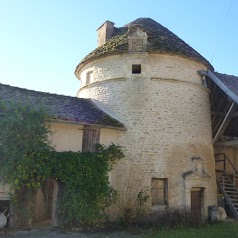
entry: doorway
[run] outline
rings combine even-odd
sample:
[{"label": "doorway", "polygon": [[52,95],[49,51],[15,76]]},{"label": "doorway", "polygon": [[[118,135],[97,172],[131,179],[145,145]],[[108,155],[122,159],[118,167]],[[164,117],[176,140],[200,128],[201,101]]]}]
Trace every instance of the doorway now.
[{"label": "doorway", "polygon": [[55,200],[57,200],[57,194],[55,194],[55,193],[57,186],[57,182],[53,179],[47,179],[42,188],[37,190],[36,193],[34,200],[33,222],[33,223],[38,226],[45,225],[50,225],[55,223],[54,218],[55,220]]},{"label": "doorway", "polygon": [[202,221],[203,213],[203,205],[204,189],[202,188],[192,188],[191,191],[191,211],[192,217],[198,221]]}]

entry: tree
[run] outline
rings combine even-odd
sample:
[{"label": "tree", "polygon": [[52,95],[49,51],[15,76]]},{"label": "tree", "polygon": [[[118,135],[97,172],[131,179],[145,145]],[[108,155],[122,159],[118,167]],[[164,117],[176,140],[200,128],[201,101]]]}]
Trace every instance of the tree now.
[{"label": "tree", "polygon": [[46,112],[41,108],[35,109],[31,107],[18,104],[7,104],[1,103],[0,110],[1,114],[0,121],[0,126],[1,130],[0,137],[0,172],[3,182],[10,184],[12,193],[11,196],[14,203],[14,211],[15,225],[20,226],[28,226],[31,218],[32,200],[35,190],[40,187],[45,180],[49,175],[51,171],[49,164],[49,157],[53,149],[50,144],[49,138],[49,134],[51,134],[49,121]]}]

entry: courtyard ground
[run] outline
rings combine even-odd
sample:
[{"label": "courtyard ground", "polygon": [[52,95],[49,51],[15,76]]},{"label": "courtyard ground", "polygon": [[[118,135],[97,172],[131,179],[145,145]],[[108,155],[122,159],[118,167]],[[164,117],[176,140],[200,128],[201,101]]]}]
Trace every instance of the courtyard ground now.
[{"label": "courtyard ground", "polygon": [[202,227],[198,228],[183,228],[172,230],[150,229],[145,230],[139,229],[134,229],[131,231],[124,231],[90,232],[63,232],[47,227],[34,228],[29,231],[18,231],[0,232],[0,237],[11,238],[238,238],[238,221],[230,221],[228,222],[223,222],[212,224],[208,224]]},{"label": "courtyard ground", "polygon": [[[35,228],[29,231],[16,231],[12,232],[2,233],[2,237],[11,238],[140,238],[144,237],[144,235],[140,233],[133,234],[132,232],[124,231],[104,232],[95,232],[97,233],[89,232],[62,232],[48,228]],[[0,236],[1,238],[1,234],[0,232]]]}]

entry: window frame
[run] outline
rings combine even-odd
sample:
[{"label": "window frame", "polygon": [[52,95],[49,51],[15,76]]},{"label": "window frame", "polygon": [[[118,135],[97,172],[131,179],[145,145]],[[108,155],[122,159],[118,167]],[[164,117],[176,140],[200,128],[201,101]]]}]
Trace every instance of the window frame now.
[{"label": "window frame", "polygon": [[[151,200],[152,206],[159,206],[168,205],[168,178],[158,178],[155,177],[151,178]],[[163,183],[163,187],[161,188],[157,187],[153,187],[154,182],[152,182],[156,180],[158,181],[156,182],[162,181]],[[162,189],[163,191],[163,201],[159,201],[158,194],[162,193],[161,192]]]}]

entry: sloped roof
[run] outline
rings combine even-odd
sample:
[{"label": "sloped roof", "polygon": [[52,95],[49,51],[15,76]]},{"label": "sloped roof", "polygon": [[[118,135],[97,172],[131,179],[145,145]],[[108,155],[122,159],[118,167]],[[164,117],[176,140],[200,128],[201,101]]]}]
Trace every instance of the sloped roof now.
[{"label": "sloped roof", "polygon": [[23,88],[13,87],[8,85],[0,84],[0,100],[5,102],[7,105],[11,102],[16,103],[20,103],[24,105],[37,107],[38,106],[42,106],[50,116],[50,118],[64,120],[81,124],[98,125],[109,127],[120,128],[125,127],[120,122],[108,115],[96,106],[96,105],[91,99],[87,99],[67,96],[47,93],[24,89]]},{"label": "sloped roof", "polygon": [[127,52],[128,47],[127,38],[129,34],[131,29],[137,26],[144,30],[148,36],[147,52],[164,53],[175,54],[190,58],[194,60],[202,63],[206,65],[211,69],[213,69],[212,65],[202,56],[195,50],[173,33],[154,20],[149,18],[140,18],[120,28],[115,28],[113,36],[103,45],[97,48],[86,56],[78,65],[75,72],[82,67],[83,64],[100,57],[112,54],[124,53]]},{"label": "sloped roof", "polygon": [[[222,84],[223,87],[221,89],[222,91],[219,96],[217,100],[220,101],[226,102],[226,105],[230,105],[228,104],[231,103],[229,99],[230,98],[236,102],[237,105],[238,103],[238,77],[236,76],[218,73],[219,72],[216,72],[214,73],[223,85]],[[238,137],[238,117],[236,113],[234,113],[234,115],[231,119],[223,134],[225,136]],[[223,109],[218,107],[219,111],[222,111]],[[222,94],[227,96],[224,98],[226,96],[222,96]],[[224,110],[227,111],[228,109]]]},{"label": "sloped roof", "polygon": [[228,90],[230,91],[235,95],[233,96],[237,96],[237,98],[235,97],[233,99],[237,104],[238,102],[238,77],[233,75],[222,74],[217,72],[215,72],[215,74],[225,86],[227,89]]},{"label": "sloped roof", "polygon": [[218,133],[219,129],[226,120],[227,124],[224,128],[226,129],[222,132],[222,136],[231,137],[238,137],[238,113],[236,105],[233,110],[230,117],[226,119],[227,114],[231,107],[233,100],[238,105],[238,77],[236,76],[218,73],[219,72],[214,72],[207,70],[209,71],[199,71],[200,74],[208,77],[212,80],[209,80],[208,86],[211,92],[211,110],[212,114],[211,116],[213,135],[214,137]]}]

